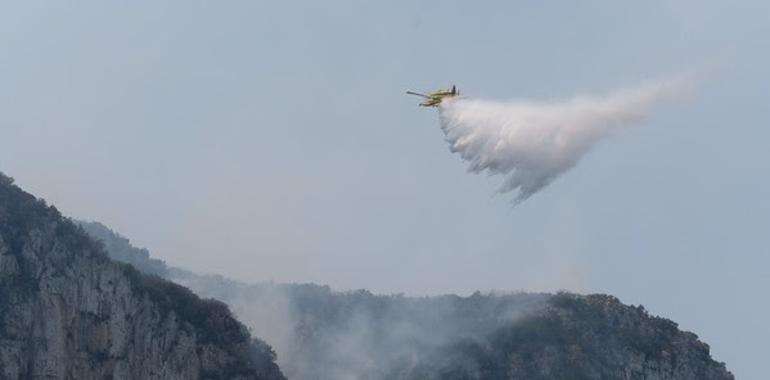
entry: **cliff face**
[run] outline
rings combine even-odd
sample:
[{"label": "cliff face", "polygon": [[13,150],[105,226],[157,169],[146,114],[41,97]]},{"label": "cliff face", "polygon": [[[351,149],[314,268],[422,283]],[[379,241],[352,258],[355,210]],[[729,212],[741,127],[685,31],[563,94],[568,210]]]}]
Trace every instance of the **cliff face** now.
[{"label": "cliff face", "polygon": [[216,301],[202,301],[183,287],[140,273],[131,266],[111,261],[100,246],[89,239],[81,229],[61,216],[57,210],[14,186],[11,179],[0,173],[0,378],[7,379],[208,379],[283,379],[271,349],[260,341],[251,339],[246,328],[234,319],[224,305]]}]

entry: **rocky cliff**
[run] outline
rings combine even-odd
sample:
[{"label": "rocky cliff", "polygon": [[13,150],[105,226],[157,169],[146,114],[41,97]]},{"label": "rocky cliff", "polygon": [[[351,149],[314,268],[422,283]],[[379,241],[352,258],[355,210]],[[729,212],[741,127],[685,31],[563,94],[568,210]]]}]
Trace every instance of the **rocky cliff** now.
[{"label": "rocky cliff", "polygon": [[142,274],[131,266],[109,260],[101,245],[94,243],[80,228],[62,216],[55,208],[14,186],[10,178],[0,174],[0,379],[283,379],[271,348],[262,342],[251,338],[246,328],[233,318],[225,305],[217,301],[200,299],[187,289],[156,277]]}]

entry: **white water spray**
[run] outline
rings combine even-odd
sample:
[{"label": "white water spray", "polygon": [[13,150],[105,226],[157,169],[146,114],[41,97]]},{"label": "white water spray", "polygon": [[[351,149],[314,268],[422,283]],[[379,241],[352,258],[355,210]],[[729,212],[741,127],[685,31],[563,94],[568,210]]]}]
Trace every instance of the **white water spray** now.
[{"label": "white water spray", "polygon": [[460,155],[468,164],[468,171],[475,173],[486,172],[491,175],[500,175],[504,177],[499,193],[516,192],[515,203],[523,201],[546,186],[558,176],[574,166],[595,144],[614,130],[642,120],[648,115],[651,106],[659,100],[670,98],[681,91],[684,86],[684,80],[672,80],[644,84],[634,88],[617,91],[605,97],[579,96],[569,100],[552,102],[511,101],[505,102],[459,98],[445,99],[440,106],[440,121],[451,151]]}]

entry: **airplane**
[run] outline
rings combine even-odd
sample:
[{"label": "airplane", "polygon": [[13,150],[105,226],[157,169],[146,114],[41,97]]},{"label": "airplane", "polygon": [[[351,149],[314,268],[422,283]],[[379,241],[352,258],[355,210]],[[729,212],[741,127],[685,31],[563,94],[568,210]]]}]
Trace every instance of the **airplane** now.
[{"label": "airplane", "polygon": [[451,89],[440,89],[429,94],[423,94],[415,92],[409,91],[406,92],[407,94],[419,96],[426,98],[418,106],[425,107],[438,107],[442,101],[446,98],[454,97],[460,94],[459,90],[453,85]]}]

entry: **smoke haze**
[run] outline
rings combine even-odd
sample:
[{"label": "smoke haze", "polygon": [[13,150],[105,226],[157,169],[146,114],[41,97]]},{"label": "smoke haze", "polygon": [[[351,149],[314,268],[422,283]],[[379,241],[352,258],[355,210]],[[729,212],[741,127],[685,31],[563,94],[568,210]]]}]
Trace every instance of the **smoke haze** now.
[{"label": "smoke haze", "polygon": [[460,98],[444,100],[439,109],[441,127],[453,153],[458,153],[468,164],[468,171],[474,173],[486,173],[504,177],[499,193],[515,192],[515,203],[523,201],[542,189],[564,172],[575,166],[581,158],[597,143],[616,129],[644,120],[655,103],[679,93],[683,86],[683,80],[670,80],[643,84],[634,88],[620,90],[603,97],[591,96],[578,96],[568,100],[548,102],[516,101],[505,102]]},{"label": "smoke haze", "polygon": [[519,320],[544,308],[549,297],[545,294],[512,293],[508,294],[475,294],[469,297],[451,295],[417,298],[398,295],[388,296],[376,295],[364,290],[343,292],[333,291],[329,287],[310,284],[243,284],[219,276],[201,275],[171,268],[167,278],[191,289],[202,297],[217,299],[226,303],[241,322],[247,325],[253,334],[269,343],[275,349],[280,367],[290,379],[336,379],[343,380],[366,379],[424,378],[414,374],[421,366],[430,364],[430,368],[442,365],[439,353],[461,343],[482,342],[496,330],[515,325]]}]

